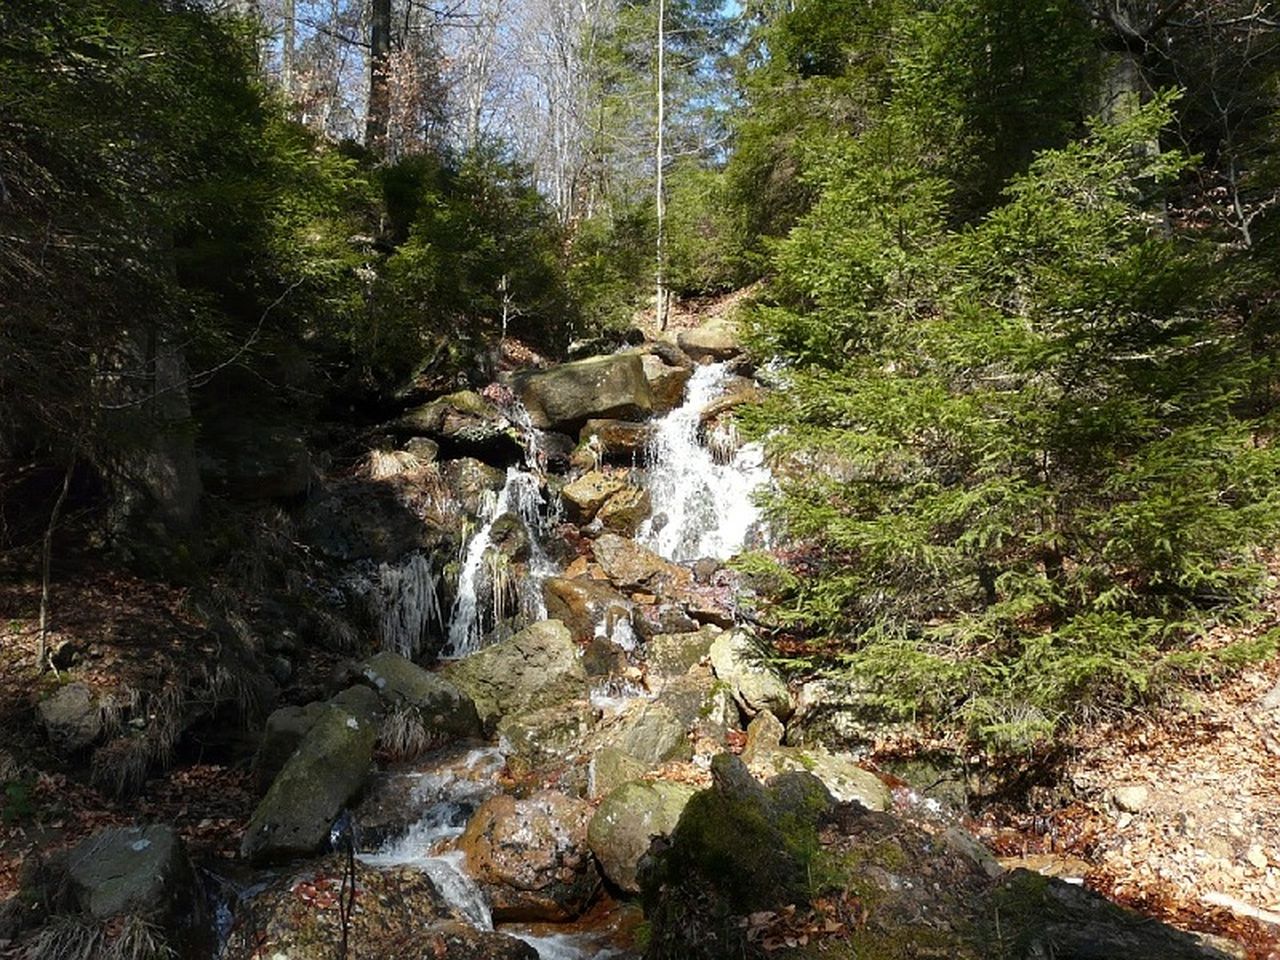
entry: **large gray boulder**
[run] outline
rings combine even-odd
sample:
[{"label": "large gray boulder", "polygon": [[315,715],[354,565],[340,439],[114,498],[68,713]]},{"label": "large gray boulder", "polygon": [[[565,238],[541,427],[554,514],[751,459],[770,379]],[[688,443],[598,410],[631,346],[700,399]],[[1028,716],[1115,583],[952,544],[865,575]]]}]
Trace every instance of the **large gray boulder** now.
[{"label": "large gray boulder", "polygon": [[405,658],[392,652],[381,652],[366,660],[360,667],[360,675],[378,694],[389,708],[414,714],[428,738],[438,743],[457,738],[477,737],[481,735],[481,726],[475,705],[469,697],[447,679],[424,669]]},{"label": "large gray boulder", "polygon": [[640,358],[633,354],[620,354],[577,361],[541,371],[526,371],[513,376],[513,387],[528,411],[534,427],[575,434],[589,419],[616,419],[635,420],[647,418],[653,410],[653,395]]},{"label": "large gray boulder", "polygon": [[278,709],[269,715],[253,761],[253,771],[260,790],[265,792],[299,746],[327,709],[325,702],[313,702],[304,706],[290,705]]},{"label": "large gray boulder", "polygon": [[588,694],[587,677],[568,629],[561,621],[549,620],[531,625],[508,640],[490,646],[464,659],[448,664],[442,671],[443,676],[472,698],[485,729],[491,729],[500,717],[537,707],[552,706],[572,700],[586,698]]},{"label": "large gray boulder", "polygon": [[622,785],[609,794],[599,806],[588,827],[588,842],[606,877],[622,890],[631,893],[641,892],[636,870],[640,859],[648,852],[654,836],[669,836],[676,826],[685,807],[696,792],[696,788],[685,784],[663,781],[650,782],[634,781]]},{"label": "large gray boulder", "polygon": [[699,327],[680,332],[677,341],[681,349],[695,361],[720,361],[732,359],[744,351],[739,338],[737,323],[728,316],[720,316],[710,320]]},{"label": "large gray boulder", "polygon": [[522,455],[518,434],[504,414],[485,398],[472,391],[460,391],[440,398],[410,411],[388,426],[394,432],[407,437],[426,436],[452,451],[470,453],[489,462],[516,463]]},{"label": "large gray boulder", "polygon": [[314,853],[322,849],[329,837],[330,828],[340,811],[360,793],[371,771],[374,746],[378,735],[377,696],[366,688],[356,687],[330,702],[283,767],[249,821],[241,846],[241,855],[256,863],[272,862]]},{"label": "large gray boulder", "polygon": [[96,742],[102,734],[104,727],[101,709],[96,694],[87,684],[76,682],[59,688],[37,705],[37,713],[52,744],[61,751],[71,753],[84,749]]},{"label": "large gray boulder", "polygon": [[667,359],[654,354],[646,354],[641,358],[643,370],[654,397],[654,412],[659,414],[668,412],[681,404],[685,389],[692,373],[691,368],[685,363],[668,363]]},{"label": "large gray boulder", "polygon": [[469,871],[487,889],[495,921],[567,921],[583,913],[600,887],[600,877],[587,845],[587,827],[593,812],[588,802],[552,791],[542,791],[522,801],[505,794],[490,798],[475,812],[458,844],[465,854]]},{"label": "large gray boulder", "polygon": [[618,716],[592,736],[589,748],[611,747],[622,751],[640,761],[648,767],[673,759],[689,759],[691,751],[684,724],[669,707],[662,703],[651,701],[639,701],[630,705]]}]

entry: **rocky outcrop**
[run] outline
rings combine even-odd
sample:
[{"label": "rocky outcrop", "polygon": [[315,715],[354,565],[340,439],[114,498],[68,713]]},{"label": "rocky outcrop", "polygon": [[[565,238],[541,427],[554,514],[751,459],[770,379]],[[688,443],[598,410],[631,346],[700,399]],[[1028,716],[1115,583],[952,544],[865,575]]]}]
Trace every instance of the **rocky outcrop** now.
[{"label": "rocky outcrop", "polygon": [[505,716],[497,723],[496,735],[506,757],[508,767],[515,777],[527,777],[537,773],[556,773],[555,768],[576,764],[583,744],[600,723],[588,700],[579,700]]},{"label": "rocky outcrop", "polygon": [[566,921],[580,915],[599,890],[600,878],[587,845],[587,827],[593,811],[585,801],[544,790],[523,801],[503,794],[489,799],[476,811],[458,845],[466,855],[469,871],[488,891],[495,921]]},{"label": "rocky outcrop", "polygon": [[442,672],[443,676],[472,698],[483,724],[490,730],[502,716],[587,697],[587,678],[576,652],[570,632],[561,621],[550,620],[534,624],[507,640],[483,649],[465,659],[448,664]]},{"label": "rocky outcrop", "polygon": [[647,641],[645,649],[646,662],[650,675],[660,677],[670,677],[688,673],[696,665],[709,656],[713,644],[724,632],[715,626],[706,626],[696,631],[655,635]]},{"label": "rocky outcrop", "polygon": [[522,455],[518,434],[504,414],[485,398],[471,391],[460,391],[440,398],[410,411],[388,426],[395,433],[407,437],[422,436],[429,438],[451,453],[473,456],[490,463],[506,465],[518,463]]},{"label": "rocky outcrop", "polygon": [[680,332],[677,339],[680,348],[695,361],[720,361],[733,359],[744,351],[738,336],[737,323],[726,315],[712,319],[700,327]]},{"label": "rocky outcrop", "polygon": [[646,418],[653,411],[653,395],[640,358],[633,354],[621,354],[581,360],[540,371],[521,372],[512,378],[513,387],[528,411],[534,427],[576,434],[589,419],[621,419],[634,420]]},{"label": "rocky outcrop", "polygon": [[623,784],[608,794],[593,816],[588,829],[588,844],[609,881],[625,892],[640,893],[640,886],[637,876],[637,866],[650,847],[653,837],[668,837],[676,826],[687,804],[696,792],[696,788],[683,784],[660,781],[651,782],[635,781]]},{"label": "rocky outcrop", "polygon": [[638,701],[631,704],[620,714],[590,737],[586,750],[588,754],[601,747],[612,747],[625,753],[649,767],[673,759],[689,759],[691,752],[684,725],[671,709],[664,704],[650,701]]},{"label": "rocky outcrop", "polygon": [[735,698],[746,713],[752,716],[762,710],[768,710],[781,720],[790,717],[793,711],[792,700],[786,683],[767,659],[761,646],[749,635],[742,631],[727,631],[719,636],[711,646],[710,657],[716,676],[732,688]]},{"label": "rocky outcrop", "polygon": [[472,699],[445,678],[423,669],[405,658],[391,652],[382,652],[366,660],[359,669],[360,675],[378,694],[388,708],[413,714],[430,741],[437,743],[456,738],[478,737],[482,733],[479,717]]},{"label": "rocky outcrop", "polygon": [[666,413],[681,405],[684,392],[692,373],[688,357],[677,350],[673,350],[674,356],[669,352],[665,357],[656,353],[646,354],[641,358],[643,371],[652,391],[655,415]]},{"label": "rocky outcrop", "polygon": [[579,524],[589,523],[610,498],[624,489],[625,485],[622,481],[598,471],[590,471],[580,478],[564,486],[560,493],[567,518],[572,522]]},{"label": "rocky outcrop", "polygon": [[784,733],[783,724],[767,710],[762,710],[748,726],[747,741],[742,757],[752,771],[767,778],[788,772],[806,771],[819,779],[838,802],[858,802],[869,810],[889,810],[892,804],[890,791],[883,781],[873,773],[860,767],[847,755],[833,753],[818,745],[802,748],[781,746]]},{"label": "rocky outcrop", "polygon": [[242,905],[223,956],[237,960],[252,957],[286,957],[290,960],[331,960],[338,944],[346,943],[349,960],[389,960],[400,957],[429,958],[436,960],[538,960],[536,949],[508,935],[476,928],[475,918],[462,914],[445,899],[427,872],[413,868],[379,869],[356,861],[354,905],[344,935],[342,895],[351,891],[342,887],[348,864],[337,856],[324,859],[303,871],[281,876]]},{"label": "rocky outcrop", "polygon": [[610,533],[600,534],[593,544],[593,553],[600,566],[613,584],[623,590],[636,590],[659,594],[678,589],[693,580],[689,571],[665,560],[651,550],[629,539]]},{"label": "rocky outcrop", "polygon": [[378,733],[377,717],[380,707],[377,696],[367,688],[357,687],[330,702],[285,764],[251,818],[241,844],[241,855],[256,863],[272,862],[319,852],[328,840],[330,827],[343,807],[359,794],[371,771],[373,752]]}]

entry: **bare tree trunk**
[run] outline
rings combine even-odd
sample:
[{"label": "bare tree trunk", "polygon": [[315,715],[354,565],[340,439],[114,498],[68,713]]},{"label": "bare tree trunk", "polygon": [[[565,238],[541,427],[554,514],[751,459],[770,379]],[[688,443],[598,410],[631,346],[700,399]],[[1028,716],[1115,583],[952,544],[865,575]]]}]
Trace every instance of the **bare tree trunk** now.
[{"label": "bare tree trunk", "polygon": [[666,212],[665,181],[665,0],[658,0],[657,27],[657,80],[655,178],[656,223],[656,322],[659,330],[665,330],[667,323],[667,299],[665,265],[665,216]]},{"label": "bare tree trunk", "polygon": [[51,572],[53,540],[67,497],[79,450],[79,441],[72,444],[60,492],[53,507],[43,540],[42,549],[42,581],[38,628],[36,659],[37,671],[43,673],[49,656],[47,638],[51,588]]},{"label": "bare tree trunk", "polygon": [[296,0],[282,0],[283,26],[283,35],[281,61],[281,83],[286,102],[292,116],[292,110],[295,64]]},{"label": "bare tree trunk", "polygon": [[372,0],[371,7],[370,42],[370,83],[366,119],[366,145],[379,157],[386,157],[388,145],[390,98],[391,0]]}]

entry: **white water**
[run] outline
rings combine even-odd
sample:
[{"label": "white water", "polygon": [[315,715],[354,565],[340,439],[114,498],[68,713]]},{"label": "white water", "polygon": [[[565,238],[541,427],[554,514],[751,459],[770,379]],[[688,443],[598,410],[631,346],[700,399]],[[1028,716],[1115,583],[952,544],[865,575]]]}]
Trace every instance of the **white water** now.
[{"label": "white water", "polygon": [[493,584],[488,605],[482,605],[479,590],[484,565],[489,558],[494,523],[508,511],[520,519],[528,532],[531,546],[529,575],[520,579],[517,588],[522,613],[534,620],[545,618],[546,612],[542,596],[542,582],[554,570],[541,545],[544,523],[541,514],[543,504],[540,478],[534,473],[511,467],[508,471],[505,485],[498,496],[482,510],[482,524],[466,545],[448,630],[448,643],[443,656],[461,658],[479,650],[483,643],[487,625],[491,626],[507,614],[501,578],[505,573],[491,566],[489,582]]},{"label": "white water", "polygon": [[512,935],[533,947],[537,952],[540,960],[605,960],[622,955],[619,951],[601,947],[597,939],[587,934],[557,934],[540,936],[512,931]]},{"label": "white water", "polygon": [[705,407],[722,394],[730,375],[724,363],[697,367],[687,386],[683,404],[657,422],[649,450],[649,474],[647,484],[657,513],[642,525],[637,539],[670,561],[685,562],[705,557],[724,560],[741,551],[752,528],[760,521],[760,511],[753,501],[753,494],[771,479],[763,460],[763,450],[757,443],[742,445],[729,457],[724,450],[719,458],[699,441],[700,414]]}]

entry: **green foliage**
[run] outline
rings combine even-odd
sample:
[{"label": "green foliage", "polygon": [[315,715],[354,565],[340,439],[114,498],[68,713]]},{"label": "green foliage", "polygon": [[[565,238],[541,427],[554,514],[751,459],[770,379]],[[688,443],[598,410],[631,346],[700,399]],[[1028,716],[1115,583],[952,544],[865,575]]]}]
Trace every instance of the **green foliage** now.
[{"label": "green foliage", "polygon": [[1186,167],[1187,157],[1148,148],[1171,116],[1172,99],[1164,95],[1117,126],[1094,125],[1087,137],[1040,156],[1009,184],[1004,203],[971,228],[944,229],[946,185],[924,173],[909,139],[892,127],[865,135],[823,172],[821,198],[777,251],[783,300],[754,316],[756,342],[790,360],[790,386],[753,415],[757,434],[776,429],[773,450],[793,477],[770,506],[774,519],[807,545],[793,561],[803,576],[781,612],[795,629],[844,639],[840,663],[883,713],[959,722],[982,743],[1009,750],[1046,738],[1070,720],[1157,697],[1188,664],[1183,651],[1200,628],[1245,609],[1259,583],[1255,551],[1280,530],[1279,461],[1259,423],[1241,413],[1252,361],[1202,292],[1213,265],[1205,250],[1172,235],[1162,224],[1158,192]]}]

